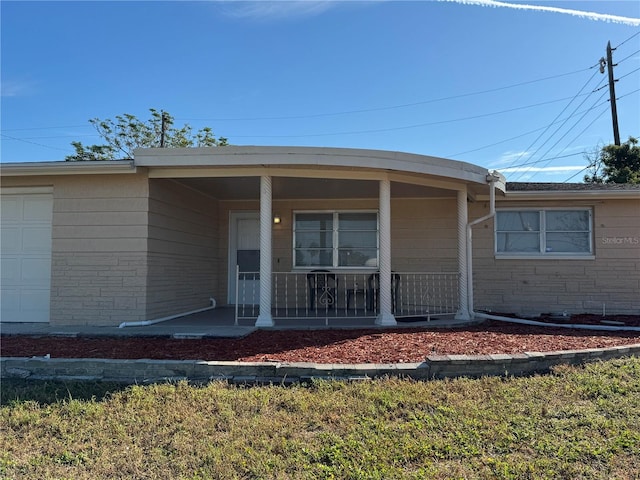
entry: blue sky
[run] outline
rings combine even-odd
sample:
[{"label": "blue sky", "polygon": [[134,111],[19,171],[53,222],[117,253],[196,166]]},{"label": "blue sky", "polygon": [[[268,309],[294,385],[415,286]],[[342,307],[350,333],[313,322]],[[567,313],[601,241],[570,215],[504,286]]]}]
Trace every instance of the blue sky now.
[{"label": "blue sky", "polygon": [[163,109],[174,115],[177,125],[208,126],[235,145],[291,145],[366,148],[408,152],[462,160],[504,172],[511,181],[581,181],[587,161],[584,154],[614,141],[606,77],[597,68],[610,40],[614,50],[618,117],[622,141],[640,134],[640,1],[531,1],[481,5],[485,0],[436,1],[266,2],[34,2],[1,1],[1,143],[2,162],[57,161],[74,152],[69,142],[101,143],[88,119],[107,119],[126,112],[147,120],[149,108]]}]

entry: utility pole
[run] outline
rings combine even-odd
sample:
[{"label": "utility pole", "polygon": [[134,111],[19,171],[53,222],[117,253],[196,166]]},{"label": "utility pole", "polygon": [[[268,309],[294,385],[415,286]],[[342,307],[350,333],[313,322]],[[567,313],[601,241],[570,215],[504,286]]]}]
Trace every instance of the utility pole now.
[{"label": "utility pole", "polygon": [[612,120],[613,124],[614,141],[615,145],[619,146],[621,145],[620,140],[618,123],[616,102],[615,89],[615,81],[613,71],[612,50],[610,40],[607,45],[607,51],[606,49],[607,57],[605,61],[604,57],[600,59],[600,72],[604,74],[604,65],[607,65],[609,85]]},{"label": "utility pole", "polygon": [[160,144],[160,148],[164,148],[165,146],[165,139],[166,123],[166,119],[165,112],[161,110],[161,131]]}]

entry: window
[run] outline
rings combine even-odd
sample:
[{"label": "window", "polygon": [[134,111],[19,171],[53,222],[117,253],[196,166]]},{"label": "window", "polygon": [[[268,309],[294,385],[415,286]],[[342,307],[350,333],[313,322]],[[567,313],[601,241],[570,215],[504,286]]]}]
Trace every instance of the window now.
[{"label": "window", "polygon": [[378,267],[378,221],[376,212],[296,212],[294,223],[294,266],[299,267]]},{"label": "window", "polygon": [[501,210],[496,213],[496,246],[495,250],[497,256],[527,255],[554,256],[579,256],[592,254],[592,226],[591,209],[546,209],[544,210]]}]

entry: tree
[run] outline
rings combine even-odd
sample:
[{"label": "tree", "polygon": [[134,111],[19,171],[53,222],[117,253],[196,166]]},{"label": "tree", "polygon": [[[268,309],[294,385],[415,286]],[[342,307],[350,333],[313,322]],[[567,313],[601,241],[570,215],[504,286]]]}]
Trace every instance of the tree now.
[{"label": "tree", "polygon": [[164,147],[168,148],[183,147],[201,147],[224,146],[228,145],[227,139],[223,137],[216,139],[210,127],[205,127],[194,133],[191,126],[187,124],[180,128],[174,128],[174,118],[166,112],[150,109],[151,118],[145,122],[130,114],[117,115],[115,121],[110,119],[102,120],[97,118],[89,120],[106,143],[105,145],[98,145],[84,146],[80,141],[70,143],[76,150],[75,154],[66,157],[65,161],[97,161],[102,160],[129,159],[133,158],[133,149],[139,148]]},{"label": "tree", "polygon": [[586,175],[584,179],[586,183],[623,183],[640,184],[640,149],[637,138],[629,137],[628,141],[618,145],[611,144],[603,147],[589,167],[593,169],[591,175]]}]

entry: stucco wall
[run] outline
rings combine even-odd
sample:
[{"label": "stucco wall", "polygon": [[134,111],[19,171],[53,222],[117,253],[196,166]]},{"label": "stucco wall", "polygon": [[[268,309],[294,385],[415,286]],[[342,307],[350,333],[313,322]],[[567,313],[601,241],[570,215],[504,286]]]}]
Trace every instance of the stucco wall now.
[{"label": "stucco wall", "polygon": [[136,321],[144,319],[146,302],[145,298],[147,231],[147,177],[143,174],[125,175],[100,175],[7,177],[2,179],[2,186],[53,186],[52,261],[50,324],[73,325],[116,325],[123,321]]},{"label": "stucco wall", "polygon": [[[602,313],[604,307],[607,313],[640,314],[640,200],[604,200],[590,203],[582,201],[509,203],[504,201],[498,203],[498,207],[564,207],[577,206],[593,208],[594,238],[594,249],[595,259],[496,259],[494,254],[493,233],[493,221],[488,221],[474,228],[473,236],[474,254],[474,291],[476,308],[527,315],[536,315],[542,313]],[[471,217],[476,218],[487,212],[485,204],[472,204]]]},{"label": "stucco wall", "polygon": [[149,185],[149,245],[147,295],[147,320],[203,308],[210,305],[209,298],[214,297],[219,303],[219,270],[220,260],[218,256],[218,202],[211,196],[204,195],[186,187],[175,181],[162,179],[151,179]]}]

